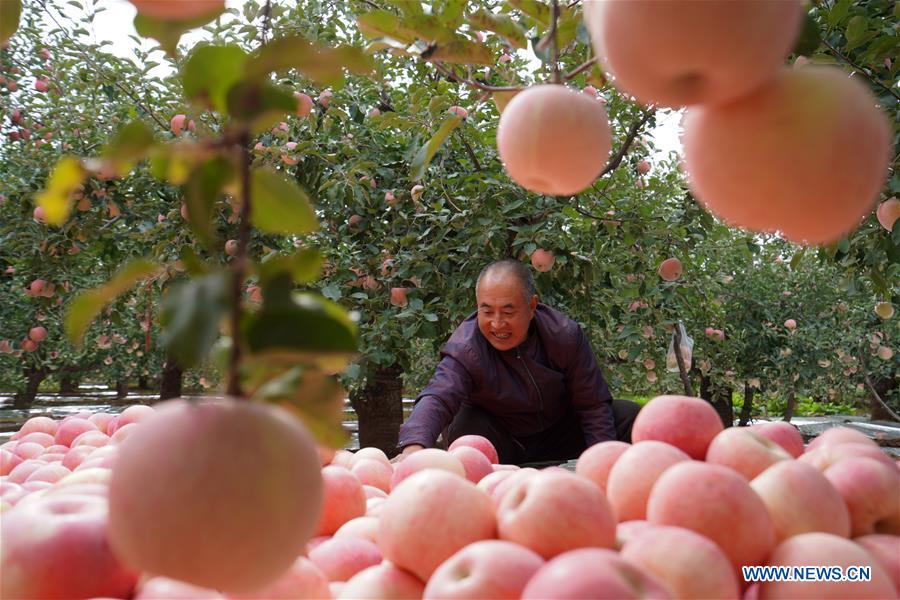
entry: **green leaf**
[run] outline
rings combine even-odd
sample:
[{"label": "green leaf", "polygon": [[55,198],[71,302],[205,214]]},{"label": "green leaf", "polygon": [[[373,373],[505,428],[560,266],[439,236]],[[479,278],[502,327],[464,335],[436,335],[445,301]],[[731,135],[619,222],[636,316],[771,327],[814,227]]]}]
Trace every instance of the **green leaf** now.
[{"label": "green leaf", "polygon": [[268,168],[260,168],[253,171],[251,175],[251,220],[255,227],[267,233],[296,234],[308,233],[314,231],[318,225],[316,216],[305,191],[289,178]]},{"label": "green leaf", "polygon": [[368,38],[391,38],[407,44],[411,44],[416,41],[416,32],[406,28],[398,17],[389,11],[383,10],[376,10],[357,16],[357,24],[361,33]]},{"label": "green leaf", "polygon": [[482,8],[468,16],[467,20],[470,25],[477,29],[491,31],[502,37],[512,46],[516,48],[523,49],[527,49],[527,39],[523,30],[508,15],[498,14],[494,14]]},{"label": "green leaf", "polygon": [[808,247],[804,246],[793,256],[790,262],[790,266],[791,270],[796,270],[800,264],[806,252]]},{"label": "green leaf", "polygon": [[161,310],[161,318],[163,329],[160,340],[169,353],[184,367],[191,367],[205,359],[219,335],[219,325],[231,305],[229,293],[231,288],[232,274],[226,271],[221,271],[187,281],[173,284],[163,298]]},{"label": "green leaf", "polygon": [[799,35],[796,41],[793,53],[797,55],[810,56],[815,53],[821,42],[821,38],[817,22],[810,14],[805,14],[804,19],[803,26]]},{"label": "green leaf", "polygon": [[224,113],[228,105],[226,101],[230,89],[243,78],[248,58],[244,50],[235,45],[219,46],[206,45],[196,48],[187,59],[181,73],[181,78],[186,95],[189,99],[202,105]]},{"label": "green leaf", "polygon": [[212,245],[213,239],[212,229],[215,204],[227,183],[232,180],[235,175],[233,167],[225,158],[218,156],[204,163],[192,172],[184,187],[184,196],[187,207],[190,226],[202,243],[208,247]]},{"label": "green leaf", "polygon": [[64,328],[67,336],[76,347],[80,347],[84,335],[91,323],[105,306],[140,281],[155,275],[164,269],[150,260],[139,259],[126,264],[111,280],[101,287],[80,294],[68,305],[64,321]]},{"label": "green leaf", "polygon": [[445,0],[443,9],[440,13],[440,22],[446,27],[452,30],[456,29],[462,24],[467,0]]},{"label": "green leaf", "polygon": [[0,43],[5,43],[16,31],[18,27],[21,13],[21,0],[2,0],[0,3]]},{"label": "green leaf", "polygon": [[498,110],[498,113],[502,114],[503,111],[507,105],[515,95],[519,93],[519,91],[502,91],[500,92],[493,92],[492,97]]},{"label": "green leaf", "polygon": [[71,211],[72,202],[71,201],[72,195],[81,184],[87,174],[80,160],[72,156],[64,156],[56,164],[47,182],[44,190],[37,195],[36,200],[38,206],[43,207],[45,214],[45,222],[52,225],[60,226],[65,223]]},{"label": "green leaf", "polygon": [[260,280],[263,284],[284,273],[289,274],[294,282],[302,284],[311,282],[317,279],[321,271],[322,257],[316,249],[304,249],[289,255],[274,255],[263,261],[260,267]]},{"label": "green leaf", "polygon": [[[218,8],[208,14],[187,20],[169,21],[154,18],[140,14],[135,15],[134,26],[138,34],[143,37],[149,37],[158,41],[165,52],[171,56],[175,56],[177,52],[177,46],[182,34],[187,31],[204,25],[217,17],[223,12],[224,8]],[[0,0],[1,3],[7,0]]]},{"label": "green leaf", "polygon": [[838,0],[838,1],[828,14],[827,19],[829,26],[836,26],[848,13],[850,8],[853,4],[853,0]]},{"label": "green leaf", "polygon": [[371,74],[374,67],[371,59],[362,50],[349,46],[330,48],[318,46],[300,37],[285,37],[274,40],[263,47],[255,57],[251,58],[247,65],[247,72],[251,77],[262,78],[271,73],[294,68],[321,85],[328,86],[336,86],[343,83],[343,69],[361,75]]},{"label": "green leaf", "polygon": [[104,150],[102,155],[105,162],[112,166],[117,176],[124,176],[132,169],[135,163],[145,157],[149,149],[154,145],[153,132],[147,124],[141,121],[132,121],[120,129]]},{"label": "green leaf", "polygon": [[451,116],[444,121],[440,128],[429,141],[422,146],[416,155],[411,165],[411,179],[417,180],[423,177],[427,167],[438,150],[449,135],[459,126],[462,121],[458,116]]},{"label": "green leaf", "polygon": [[521,12],[535,20],[541,25],[549,28],[551,19],[551,7],[536,0],[508,0],[508,4],[517,9]]},{"label": "green leaf", "polygon": [[357,349],[356,327],[342,307],[320,296],[309,293],[293,293],[280,291],[291,295],[279,298],[279,291],[270,287],[264,293],[264,303],[260,312],[249,316],[245,328],[246,341],[249,349],[256,359],[294,362],[310,362],[328,359],[346,361]]},{"label": "green leaf", "polygon": [[295,367],[263,384],[255,394],[255,398],[280,405],[300,418],[319,443],[335,448],[339,448],[346,444],[348,436],[343,427],[343,410],[345,391],[335,377],[326,375],[317,369]]},{"label": "green leaf", "polygon": [[291,113],[296,110],[297,102],[291,93],[275,86],[265,81],[248,81],[236,83],[229,91],[227,97],[227,113],[238,120],[248,123],[254,132],[260,133],[282,118],[287,113]]},{"label": "green leaf", "polygon": [[453,41],[435,43],[421,53],[421,59],[447,62],[457,64],[470,64],[493,65],[495,60],[489,48],[481,44],[469,40],[461,36],[457,36]]},{"label": "green leaf", "polygon": [[848,23],[846,29],[846,36],[848,43],[852,45],[857,43],[866,33],[868,25],[868,19],[860,14],[851,18]]}]

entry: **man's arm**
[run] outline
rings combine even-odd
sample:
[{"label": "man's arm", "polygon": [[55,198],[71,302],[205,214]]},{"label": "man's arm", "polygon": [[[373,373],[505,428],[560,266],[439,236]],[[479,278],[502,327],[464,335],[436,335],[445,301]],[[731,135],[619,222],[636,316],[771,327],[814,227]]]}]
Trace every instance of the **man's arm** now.
[{"label": "man's arm", "polygon": [[573,405],[580,417],[582,429],[588,446],[601,442],[617,439],[612,409],[612,397],[587,338],[582,329],[578,327],[576,350],[575,356],[567,371],[567,384],[569,388]]},{"label": "man's arm", "polygon": [[436,369],[435,373],[428,385],[418,396],[412,413],[407,421],[401,426],[398,446],[401,450],[407,446],[418,445],[428,448],[433,447],[441,431],[447,426],[458,411],[463,401],[468,398],[474,386],[470,375],[462,364],[449,355],[444,354]]}]

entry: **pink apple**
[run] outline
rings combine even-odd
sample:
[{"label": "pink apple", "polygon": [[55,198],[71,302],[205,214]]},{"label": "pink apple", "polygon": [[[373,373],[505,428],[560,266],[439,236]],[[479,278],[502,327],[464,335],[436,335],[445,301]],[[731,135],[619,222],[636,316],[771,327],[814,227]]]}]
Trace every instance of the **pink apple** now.
[{"label": "pink apple", "polygon": [[659,599],[672,598],[670,592],[655,578],[644,570],[627,562],[612,550],[596,548],[583,548],[564,553],[549,561],[538,570],[526,586],[521,597],[524,600],[546,600],[550,598],[564,600],[582,600],[606,598],[624,600],[650,598]]},{"label": "pink apple", "polygon": [[609,474],[606,487],[606,495],[617,521],[643,520],[646,516],[646,504],[653,486],[663,473],[677,463],[691,460],[687,454],[675,447],[665,443],[652,440],[648,440],[631,445],[618,459]]},{"label": "pink apple", "polygon": [[146,571],[225,592],[249,592],[268,585],[290,567],[315,530],[322,504],[322,479],[314,442],[308,432],[291,413],[270,404],[225,399],[203,402],[171,401],[160,404],[153,417],[144,422],[121,446],[100,448],[94,452],[119,449],[109,486],[109,540],[117,555],[129,564]]},{"label": "pink apple", "polygon": [[851,524],[851,536],[855,537],[875,533],[882,533],[900,535],[900,471],[870,458],[860,457],[843,460],[827,468],[824,474],[844,500],[849,511]]},{"label": "pink apple", "polygon": [[345,523],[350,520],[364,515],[366,508],[366,500],[360,479],[346,468],[330,465],[320,469],[324,486],[324,497],[322,505],[322,512],[317,526],[315,535],[332,535]]},{"label": "pink apple", "polygon": [[780,445],[784,449],[794,458],[799,457],[805,451],[803,439],[798,429],[789,423],[784,421],[776,421],[752,425],[750,429]]},{"label": "pink apple", "polygon": [[550,251],[540,248],[539,248],[532,252],[530,259],[532,265],[538,272],[547,272],[551,270],[554,264],[555,260],[554,254]]},{"label": "pink apple", "polygon": [[458,459],[464,467],[467,479],[476,484],[486,476],[493,473],[493,470],[490,462],[484,454],[475,448],[465,446],[461,446],[449,451],[450,455]]},{"label": "pink apple", "polygon": [[781,446],[767,438],[746,428],[733,427],[724,430],[713,439],[707,451],[706,462],[712,464],[717,464],[731,468],[749,481],[777,462],[792,459],[791,455]]},{"label": "pink apple", "polygon": [[351,600],[359,600],[364,598],[368,600],[419,600],[423,598],[424,586],[423,582],[408,572],[393,565],[389,562],[385,561],[379,565],[370,567],[361,571],[348,580],[335,598]]},{"label": "pink apple", "polygon": [[760,565],[775,545],[775,528],[766,506],[743,477],[726,467],[692,461],[679,463],[663,473],[652,490],[647,505],[647,521],[653,524],[685,527],[709,538],[720,546],[737,571],[742,565]]},{"label": "pink apple", "polygon": [[632,431],[632,441],[635,443],[646,440],[655,440],[671,444],[685,452],[692,458],[702,460],[712,439],[724,429],[721,419],[709,402],[699,398],[685,396],[670,395],[655,397],[643,407],[635,420]]},{"label": "pink apple", "polygon": [[[750,485],[766,506],[774,524],[777,544],[790,536],[811,532],[824,532],[846,537],[850,536],[850,516],[842,497],[823,474],[818,470],[800,461],[780,461],[753,479]],[[812,505],[816,510],[809,510]]]},{"label": "pink apple", "polygon": [[380,549],[387,560],[426,581],[440,564],[460,549],[473,542],[496,537],[496,521],[490,499],[462,476],[438,469],[425,469],[410,476],[394,489],[381,510],[378,536]]},{"label": "pink apple", "polygon": [[651,574],[678,598],[738,598],[740,594],[739,582],[728,558],[717,545],[707,538],[693,531],[679,527],[656,526],[639,534],[626,543],[620,553],[621,558]]},{"label": "pink apple", "polygon": [[48,449],[54,445],[55,439],[52,435],[42,432],[31,432],[18,439],[19,444],[28,443],[37,443],[45,449]]},{"label": "pink apple", "polygon": [[449,449],[451,451],[461,446],[468,446],[480,451],[486,456],[491,464],[496,465],[499,461],[498,454],[491,441],[484,437],[479,435],[465,435],[456,439],[450,444]]},{"label": "pink apple", "polygon": [[860,546],[847,539],[827,533],[807,533],[788,538],[775,548],[768,559],[767,564],[775,566],[837,566],[845,569],[852,566],[871,566],[871,581],[770,581],[759,583],[759,599],[771,599],[798,600],[807,598],[816,600],[870,598],[896,598],[897,592],[888,574],[874,558]]},{"label": "pink apple", "polygon": [[382,557],[377,545],[367,539],[349,537],[335,537],[322,543],[309,552],[309,558],[323,573],[329,581],[346,581],[363,569],[381,563]]},{"label": "pink apple", "polygon": [[857,443],[868,444],[877,447],[877,444],[869,437],[857,430],[847,427],[834,427],[825,431],[810,442],[806,449],[807,453],[824,446],[834,446],[845,443]]},{"label": "pink apple", "polygon": [[394,472],[390,464],[373,459],[365,458],[360,459],[358,457],[351,468],[351,472],[358,477],[359,481],[364,485],[372,486],[389,493],[391,488],[390,485],[392,476]]},{"label": "pink apple", "polygon": [[[60,423],[48,417],[39,416],[28,419],[22,426],[18,432],[10,438],[15,439],[33,432],[40,432],[55,436],[57,430]],[[42,280],[36,280],[31,283],[32,293],[37,294],[41,292],[46,282]]]},{"label": "pink apple", "polygon": [[377,534],[379,525],[379,521],[376,517],[370,516],[363,516],[350,520],[339,528],[332,537],[333,539],[350,537],[360,539],[364,539],[373,543],[377,544]]},{"label": "pink apple", "polygon": [[17,505],[14,510],[5,511],[0,526],[3,542],[0,552],[0,569],[3,573],[0,583],[0,595],[4,598],[88,598],[98,596],[129,597],[137,581],[137,573],[126,567],[112,551],[107,541],[107,506],[104,499],[94,496],[62,496],[46,496]]},{"label": "pink apple", "polygon": [[877,446],[873,444],[865,443],[848,442],[835,445],[822,445],[804,453],[797,459],[822,471],[843,460],[856,457],[866,457],[880,462],[890,467],[895,466],[895,461]]},{"label": "pink apple", "polygon": [[296,116],[303,118],[309,115],[313,107],[313,101],[310,96],[302,92],[295,92],[294,96],[297,101],[297,108],[295,112]]},{"label": "pink apple", "polygon": [[871,534],[859,537],[852,540],[869,552],[889,575],[896,589],[900,592],[900,536],[896,535],[882,534]]},{"label": "pink apple", "polygon": [[395,489],[404,479],[417,472],[424,469],[441,469],[455,474],[462,478],[466,477],[465,469],[460,461],[446,451],[435,448],[427,448],[409,455],[403,460],[395,465],[394,473],[391,479],[391,490]]},{"label": "pink apple", "polygon": [[518,600],[530,578],[544,565],[544,560],[535,552],[517,544],[499,540],[483,540],[468,545],[443,562],[432,575],[427,583],[423,597],[436,600],[441,599],[463,599],[480,600],[488,598],[495,600]]},{"label": "pink apple", "polygon": [[99,431],[99,428],[93,423],[83,418],[76,418],[62,422],[55,435],[55,442],[62,445],[71,446],[72,441],[77,437],[87,431]]},{"label": "pink apple", "polygon": [[181,135],[186,125],[186,116],[183,114],[177,114],[173,116],[170,122],[170,127],[173,134],[177,137]]},{"label": "pink apple", "polygon": [[610,470],[621,455],[629,448],[630,444],[619,441],[607,441],[591,446],[584,451],[577,460],[575,473],[592,481],[600,487],[605,494]]},{"label": "pink apple", "polygon": [[225,599],[223,595],[212,589],[199,587],[180,581],[164,577],[151,577],[142,582],[133,598],[137,600],[214,600]]},{"label": "pink apple", "polygon": [[496,512],[499,538],[531,548],[546,560],[574,548],[589,547],[612,548],[615,542],[615,518],[609,504],[597,486],[571,473],[541,472],[520,482],[504,496]]}]

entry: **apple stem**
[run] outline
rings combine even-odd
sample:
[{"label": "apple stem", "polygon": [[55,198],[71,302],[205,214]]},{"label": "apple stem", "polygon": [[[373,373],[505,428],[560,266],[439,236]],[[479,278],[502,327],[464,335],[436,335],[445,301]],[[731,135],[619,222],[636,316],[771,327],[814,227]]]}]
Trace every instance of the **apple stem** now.
[{"label": "apple stem", "polygon": [[245,131],[240,135],[239,146],[242,161],[240,167],[242,183],[241,188],[242,194],[237,251],[232,266],[233,273],[231,327],[232,346],[229,362],[227,393],[236,398],[243,398],[239,373],[239,366],[241,357],[240,330],[240,323],[242,307],[242,284],[245,275],[250,234],[250,211],[251,205],[250,172],[251,161],[250,152],[250,138],[249,133]]}]

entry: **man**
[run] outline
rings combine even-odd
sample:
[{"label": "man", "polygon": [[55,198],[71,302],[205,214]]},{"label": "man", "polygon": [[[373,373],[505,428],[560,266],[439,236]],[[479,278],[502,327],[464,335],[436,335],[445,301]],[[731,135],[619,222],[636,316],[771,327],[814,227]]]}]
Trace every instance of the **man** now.
[{"label": "man", "polygon": [[434,376],[417,398],[413,413],[400,430],[400,459],[423,448],[434,446],[441,431],[449,424],[449,443],[462,435],[476,434],[488,438],[494,445],[503,464],[575,459],[590,445],[609,440],[630,441],[631,426],[640,408],[635,402],[613,401],[586,336],[579,325],[559,312],[539,302],[530,270],[522,262],[509,259],[489,264],[479,275],[476,286],[477,312],[463,321],[444,347]]}]

